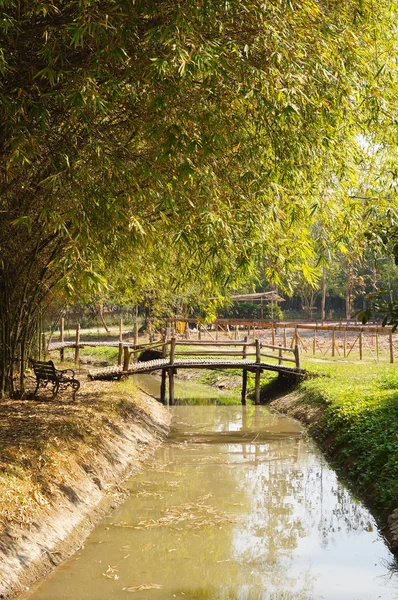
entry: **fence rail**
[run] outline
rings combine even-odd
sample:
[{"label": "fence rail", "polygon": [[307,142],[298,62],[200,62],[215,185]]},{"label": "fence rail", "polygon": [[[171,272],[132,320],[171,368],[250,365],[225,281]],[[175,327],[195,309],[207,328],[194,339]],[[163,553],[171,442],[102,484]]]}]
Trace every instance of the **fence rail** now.
[{"label": "fence rail", "polygon": [[[188,351],[193,352],[197,347],[216,346],[221,340],[226,351],[230,345],[230,351],[237,351],[239,357],[240,349],[247,348],[247,357],[252,355],[255,339],[259,339],[263,349],[267,348],[270,352],[266,358],[270,357],[274,352],[279,354],[279,348],[282,347],[282,361],[294,359],[285,357],[286,352],[298,346],[302,354],[323,358],[333,357],[348,360],[369,360],[377,362],[383,361],[394,362],[398,344],[398,333],[393,333],[391,327],[383,327],[376,324],[366,325],[338,322],[320,324],[316,323],[278,322],[236,319],[218,319],[208,326],[195,319],[180,318],[165,320],[165,331],[169,340],[172,336],[177,338],[178,352],[185,346],[192,346]],[[41,351],[44,355],[51,350],[59,350],[62,361],[65,348],[75,349],[75,363],[79,360],[80,349],[87,346],[107,346],[118,347],[118,364],[122,365],[124,348],[129,347],[131,351],[137,353],[141,351],[163,347],[163,340],[154,341],[155,334],[149,334],[149,341],[138,338],[138,326],[134,325],[134,331],[128,332],[129,338],[120,321],[119,335],[110,340],[84,340],[79,324],[74,333],[66,338],[63,319],[61,320],[59,340],[51,342],[43,333]],[[177,326],[185,323],[185,332]],[[193,329],[187,325],[195,325]],[[209,352],[215,350],[209,347]]]}]

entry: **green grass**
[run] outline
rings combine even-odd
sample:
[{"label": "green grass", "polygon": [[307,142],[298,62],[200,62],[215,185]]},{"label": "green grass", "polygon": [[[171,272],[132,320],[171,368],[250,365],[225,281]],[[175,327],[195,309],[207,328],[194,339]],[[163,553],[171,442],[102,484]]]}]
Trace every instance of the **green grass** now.
[{"label": "green grass", "polygon": [[[86,347],[80,349],[79,357],[82,363],[91,364],[101,364],[106,362],[110,364],[117,364],[118,356],[118,347],[108,347],[104,346],[92,347]],[[73,362],[74,358],[74,349],[65,349],[65,361]],[[55,353],[52,353],[52,358],[57,364],[60,362]]]},{"label": "green grass", "polygon": [[396,366],[371,363],[350,364],[336,361],[325,363],[307,361],[305,366],[313,375],[300,384],[299,390],[302,403],[312,406],[318,406],[323,409],[321,421],[313,425],[312,430],[315,436],[324,444],[357,484],[360,491],[369,496],[381,510],[389,511],[398,505],[398,371]]}]

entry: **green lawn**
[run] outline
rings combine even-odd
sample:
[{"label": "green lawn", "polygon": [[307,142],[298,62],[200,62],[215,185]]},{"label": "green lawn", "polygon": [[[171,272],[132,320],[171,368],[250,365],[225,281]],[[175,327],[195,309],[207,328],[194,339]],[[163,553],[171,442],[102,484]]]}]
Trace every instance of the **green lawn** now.
[{"label": "green lawn", "polygon": [[398,505],[398,368],[394,365],[367,363],[351,364],[337,361],[321,362],[307,360],[304,366],[311,372],[311,376],[299,385],[300,400],[303,404],[323,407],[321,422],[314,424],[311,428],[316,438],[327,445],[331,453],[355,480],[360,490],[371,497],[380,509],[388,511]]}]

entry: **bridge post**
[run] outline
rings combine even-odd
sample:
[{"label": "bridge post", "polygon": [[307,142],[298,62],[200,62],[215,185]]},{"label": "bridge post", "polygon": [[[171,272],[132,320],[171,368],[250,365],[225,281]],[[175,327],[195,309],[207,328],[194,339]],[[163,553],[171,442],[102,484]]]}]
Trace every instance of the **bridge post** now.
[{"label": "bridge post", "polygon": [[260,381],[261,371],[260,369],[256,369],[255,376],[255,404],[258,405],[260,404]]},{"label": "bridge post", "polygon": [[124,349],[124,350],[123,371],[126,372],[129,370],[130,356],[130,352],[129,347],[125,346]]},{"label": "bridge post", "polygon": [[166,370],[162,368],[161,377],[160,397],[162,404],[166,404]]},{"label": "bridge post", "polygon": [[278,365],[282,365],[283,364],[283,360],[282,347],[283,346],[279,345],[278,358]]},{"label": "bridge post", "polygon": [[[256,405],[260,404],[260,385],[261,369],[257,367],[255,374],[255,403]],[[259,364],[261,363],[261,348],[260,341],[261,340],[257,339],[255,340],[256,344],[256,363]]]},{"label": "bridge post", "polygon": [[[247,370],[243,368],[242,375],[242,386],[241,401],[242,405],[246,405],[247,383]],[[244,342],[242,356],[243,359],[246,359],[247,355],[247,346],[244,344],[247,343],[248,337],[249,336],[245,336],[244,338]]]},{"label": "bridge post", "polygon": [[298,344],[296,344],[294,348],[294,353],[296,364],[296,368],[299,369],[301,368],[300,359],[300,352]]},{"label": "bridge post", "polygon": [[118,366],[121,366],[123,361],[123,343],[121,342],[119,342],[118,357]]},{"label": "bridge post", "polygon": [[169,381],[169,401],[170,405],[174,405],[174,369],[173,365],[174,365],[175,352],[176,338],[172,336],[170,347],[170,363],[169,363],[171,368],[168,369]]}]

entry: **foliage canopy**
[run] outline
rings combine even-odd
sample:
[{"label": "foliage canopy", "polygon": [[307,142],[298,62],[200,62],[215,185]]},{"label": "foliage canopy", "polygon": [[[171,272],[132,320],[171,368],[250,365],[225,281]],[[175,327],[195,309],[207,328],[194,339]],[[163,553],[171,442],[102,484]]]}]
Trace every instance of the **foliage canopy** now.
[{"label": "foliage canopy", "polygon": [[275,0],[265,3],[258,0],[198,1],[111,0],[47,1],[1,0],[0,105],[0,251],[0,277],[1,391],[11,384],[16,356],[31,341],[40,310],[62,286],[72,294],[93,293],[105,285],[129,281],[129,294],[138,299],[151,290],[178,290],[194,279],[195,293],[218,295],[225,287],[254,276],[256,264],[262,264],[268,278],[280,283],[282,273],[300,271],[310,280],[313,276],[314,247],[310,235],[320,195],[341,180],[352,179],[361,154],[356,141],[363,109],[368,120],[379,116],[380,32],[390,17],[390,3],[367,0]]}]

